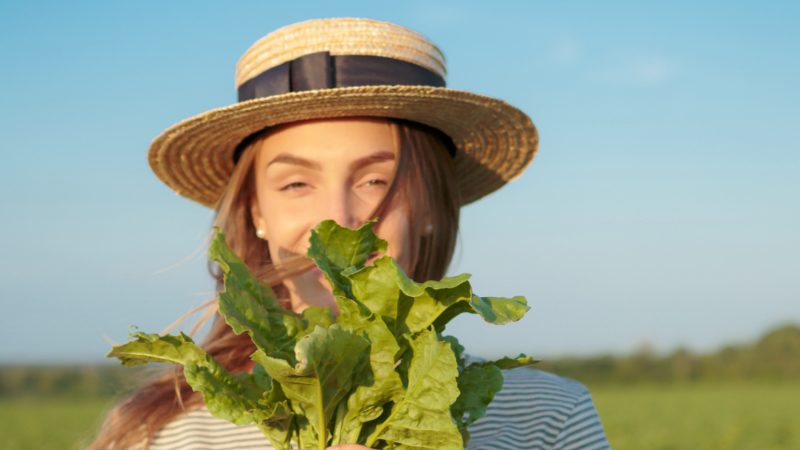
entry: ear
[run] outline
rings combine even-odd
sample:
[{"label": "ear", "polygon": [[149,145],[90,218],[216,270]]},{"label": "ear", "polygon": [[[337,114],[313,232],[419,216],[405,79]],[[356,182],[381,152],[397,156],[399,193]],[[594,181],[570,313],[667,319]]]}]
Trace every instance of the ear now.
[{"label": "ear", "polygon": [[269,240],[269,236],[265,233],[267,232],[266,223],[263,219],[261,214],[260,207],[256,198],[252,199],[250,207],[251,216],[254,226],[257,230],[262,229],[265,234],[261,239]]}]

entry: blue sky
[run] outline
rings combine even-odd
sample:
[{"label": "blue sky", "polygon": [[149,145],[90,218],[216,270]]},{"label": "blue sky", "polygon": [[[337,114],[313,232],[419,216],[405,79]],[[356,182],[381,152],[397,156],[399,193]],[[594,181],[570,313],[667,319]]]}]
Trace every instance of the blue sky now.
[{"label": "blue sky", "polygon": [[541,135],[540,152],[526,173],[503,190],[463,209],[459,246],[451,273],[472,272],[475,291],[483,295],[525,295],[533,308],[522,322],[502,327],[487,326],[474,317],[459,319],[450,329],[472,353],[488,356],[524,352],[537,356],[629,351],[647,342],[663,352],[682,345],[702,351],[753,338],[773,325],[800,320],[800,137],[800,62],[800,8],[796,2],[535,2],[404,2],[402,9],[390,2],[246,2],[174,2],[5,2],[0,5],[0,146],[4,161],[0,183],[3,217],[0,223],[0,299],[2,303],[0,361],[102,361],[111,340],[124,341],[130,325],[157,332],[212,294],[213,284],[206,271],[203,238],[212,220],[211,212],[172,193],[149,172],[145,154],[151,139],[180,119],[235,101],[233,74],[236,60],[255,40],[279,26],[311,18],[345,16],[390,20],[421,32],[442,48],[448,60],[448,85],[507,100],[531,116]]}]

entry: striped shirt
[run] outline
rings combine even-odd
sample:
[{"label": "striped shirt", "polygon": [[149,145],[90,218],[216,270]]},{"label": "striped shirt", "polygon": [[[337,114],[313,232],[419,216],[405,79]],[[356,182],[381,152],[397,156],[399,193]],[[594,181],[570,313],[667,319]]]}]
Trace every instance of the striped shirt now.
[{"label": "striped shirt", "polygon": [[[523,449],[584,450],[610,449],[609,445],[590,394],[584,385],[576,381],[538,370],[525,367],[504,371],[504,386],[487,408],[487,414],[469,427],[471,438],[466,449],[519,450]],[[255,425],[239,426],[213,416],[203,407],[177,417],[158,432],[151,444],[151,450],[270,450],[274,449]]]}]

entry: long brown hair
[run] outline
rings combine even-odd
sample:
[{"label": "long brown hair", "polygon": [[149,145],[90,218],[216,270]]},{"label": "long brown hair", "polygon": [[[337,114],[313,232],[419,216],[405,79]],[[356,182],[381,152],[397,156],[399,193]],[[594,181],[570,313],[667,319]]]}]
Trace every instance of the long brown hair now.
[{"label": "long brown hair", "polygon": [[[409,275],[416,280],[440,279],[444,276],[454,251],[458,229],[460,198],[455,182],[452,142],[440,131],[418,123],[397,119],[383,119],[392,127],[399,156],[393,181],[386,196],[373,215],[379,217],[395,196],[408,203],[410,210],[411,266],[413,270]],[[202,396],[190,389],[179,366],[175,366],[162,371],[141,388],[119,403],[108,413],[97,437],[89,446],[89,450],[134,448],[143,444],[146,450],[155,433],[181,412],[203,406]],[[266,240],[257,237],[250,211],[251,202],[256,194],[254,169],[255,151],[261,141],[269,135],[270,129],[266,129],[249,139],[235,167],[229,183],[215,208],[216,213],[212,226],[219,226],[225,234],[227,243],[259,279],[272,286],[279,298],[285,297],[281,280],[308,268],[309,260],[303,259],[277,268],[271,263]],[[211,328],[202,344],[203,348],[229,371],[235,373],[247,369],[251,363],[250,356],[256,349],[247,335],[236,335],[211,305],[206,316],[214,315]],[[223,289],[223,273],[215,263],[209,261],[209,271],[216,280],[218,291]]]}]

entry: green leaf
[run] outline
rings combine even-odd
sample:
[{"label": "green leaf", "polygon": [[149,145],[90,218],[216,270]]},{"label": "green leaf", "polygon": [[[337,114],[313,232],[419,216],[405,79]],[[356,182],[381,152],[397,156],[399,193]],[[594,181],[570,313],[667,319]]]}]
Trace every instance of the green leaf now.
[{"label": "green leaf", "polygon": [[405,391],[396,398],[394,407],[386,420],[379,424],[366,440],[366,446],[374,448],[376,442],[383,441],[389,448],[418,449],[463,449],[462,437],[450,412],[450,407],[459,396],[456,380],[458,374],[456,360],[450,343],[439,341],[434,330],[424,330],[409,340],[413,353],[408,370],[408,385]]},{"label": "green leaf", "polygon": [[506,357],[492,361],[472,363],[475,365],[493,365],[503,370],[507,370],[525,366],[531,366],[540,361],[523,354],[519,354],[517,357],[513,358]]},{"label": "green leaf", "polygon": [[269,439],[275,448],[281,450],[289,450],[295,419],[295,415],[288,400],[282,390],[280,384],[274,382],[261,365],[256,363],[253,368],[252,375],[253,382],[261,389],[262,393],[257,403],[259,408],[252,413],[259,428]]},{"label": "green leaf", "polygon": [[251,373],[230,374],[186,335],[174,336],[134,333],[136,340],[114,348],[109,355],[118,357],[125,366],[155,361],[182,364],[189,384],[203,395],[211,414],[238,424],[255,423],[278,450],[289,449],[293,440],[301,448],[325,449],[328,445],[358,443],[377,448],[430,449],[462,449],[469,438],[467,427],[486,413],[486,408],[502,385],[502,370],[532,364],[536,361],[526,355],[466,365],[463,348],[454,337],[440,336],[447,323],[460,313],[476,313],[489,323],[502,324],[520,319],[529,309],[524,298],[479,297],[473,294],[468,274],[420,283],[410,279],[393,259],[385,255],[370,266],[364,266],[371,253],[385,252],[387,243],[374,235],[374,220],[355,230],[341,227],[332,221],[323,221],[312,232],[308,255],[321,269],[330,282],[340,313],[335,319],[328,308],[308,307],[301,315],[282,309],[270,287],[260,282],[226,244],[224,234],[216,227],[208,257],[218,263],[224,274],[224,290],[219,293],[219,312],[237,334],[247,333],[258,349],[251,357],[256,363]]},{"label": "green leaf", "polygon": [[302,319],[291,311],[287,311],[279,305],[271,288],[253,277],[248,268],[233,252],[226,244],[224,235],[219,228],[215,227],[216,232],[209,249],[209,257],[220,265],[224,273],[224,290],[219,293],[218,309],[220,313],[236,334],[248,333],[257,348],[272,356],[282,358],[294,364],[293,351],[296,335],[302,327]]},{"label": "green leaf", "polygon": [[271,357],[259,351],[252,358],[262,365],[272,378],[280,384],[286,396],[290,401],[294,410],[307,418],[313,432],[305,435],[305,440],[312,438],[318,448],[325,449],[328,443],[328,425],[331,421],[340,401],[346,398],[368,360],[366,351],[370,343],[366,339],[344,330],[339,325],[333,325],[328,328],[316,327],[314,331],[299,340],[296,347],[296,366],[290,366],[285,360]]},{"label": "green leaf", "polygon": [[460,284],[439,288],[426,288],[418,297],[402,297],[399,302],[400,316],[398,320],[403,323],[408,331],[414,333],[428,328],[433,324],[438,331],[444,330],[444,324],[455,316],[454,312],[470,312],[468,300],[472,294],[469,282],[463,280]]},{"label": "green leaf", "polygon": [[418,283],[408,277],[392,258],[385,256],[375,260],[373,265],[345,272],[351,283],[353,297],[377,315],[383,318],[392,329],[396,336],[408,332],[414,333],[428,328],[443,313],[456,302],[462,302],[467,306],[472,293],[468,282],[469,274],[445,278],[439,281],[434,280]]},{"label": "green leaf", "polygon": [[169,362],[183,365],[186,378],[192,389],[201,392],[210,413],[239,425],[254,423],[252,411],[256,409],[260,393],[254,380],[244,380],[231,375],[209,355],[194,343],[192,339],[184,334],[163,336],[139,332],[132,335],[135,340],[114,347],[108,356],[120,358],[123,365],[129,366],[152,362]]},{"label": "green leaf", "polygon": [[465,367],[465,357],[464,355],[465,349],[460,343],[454,336],[447,336],[439,335],[440,340],[450,343],[451,347],[454,352],[457,362],[459,373],[463,371]]},{"label": "green leaf", "polygon": [[516,296],[512,298],[492,297],[480,297],[473,294],[470,304],[475,311],[487,322],[495,324],[505,324],[510,322],[519,320],[530,309],[527,304],[527,300],[521,296]]},{"label": "green leaf", "polygon": [[485,416],[487,406],[490,404],[497,392],[501,390],[503,383],[502,370],[531,365],[538,361],[521,353],[517,358],[510,358],[506,357],[493,361],[485,361],[473,363],[461,370],[458,379],[459,397],[451,407],[451,412],[461,431],[466,443],[470,437],[467,427],[480,418]]},{"label": "green leaf", "polygon": [[357,270],[344,273],[352,287],[352,293],[350,297],[359,301],[373,313],[380,317],[395,319],[397,315],[397,301],[400,295],[399,276],[406,276],[396,268],[396,263],[389,257],[382,257],[375,260],[371,266],[363,267]]},{"label": "green leaf", "polygon": [[353,267],[360,268],[373,252],[385,252],[387,243],[375,235],[372,229],[376,221],[369,221],[356,230],[339,226],[334,220],[325,220],[316,226],[311,232],[310,243],[307,256],[312,259],[324,274],[332,286],[334,294],[352,297],[349,279],[341,274],[343,270]]},{"label": "green leaf", "polygon": [[469,279],[470,275],[466,274],[418,283],[408,277],[392,258],[386,256],[376,260],[373,265],[345,272],[351,283],[353,297],[391,324],[393,319],[401,320],[394,334],[406,332],[414,333],[426,329],[432,324],[440,331],[444,329],[447,322],[460,313],[477,313],[486,321],[495,324],[503,324],[518,320],[529,310],[526,299],[520,296],[511,298],[491,297],[480,297],[473,294]]},{"label": "green leaf", "polygon": [[317,326],[326,328],[333,324],[335,319],[332,315],[330,307],[309,306],[302,311],[301,315],[304,323],[303,324],[304,331],[311,332]]},{"label": "green leaf", "polygon": [[466,367],[460,374],[458,380],[458,388],[461,394],[451,408],[452,416],[461,423],[459,427],[464,429],[479,418],[484,416],[486,408],[498,391],[502,388],[503,380],[501,369],[494,365],[479,365],[473,364]]},{"label": "green leaf", "polygon": [[367,311],[363,315],[359,303],[345,298],[338,298],[341,325],[344,329],[368,339],[370,343],[369,364],[370,370],[366,372],[364,378],[359,380],[359,385],[347,400],[346,411],[334,437],[332,444],[360,442],[360,437],[364,424],[376,419],[384,413],[384,408],[404,389],[399,375],[395,370],[395,359],[401,349],[395,337],[383,321],[377,316]]}]

